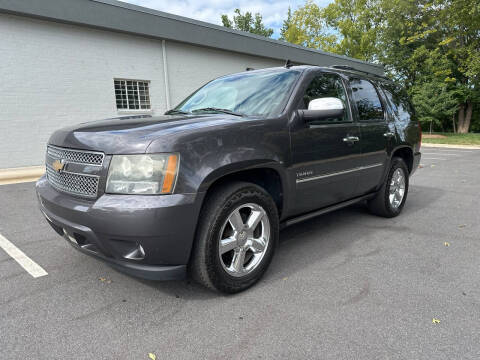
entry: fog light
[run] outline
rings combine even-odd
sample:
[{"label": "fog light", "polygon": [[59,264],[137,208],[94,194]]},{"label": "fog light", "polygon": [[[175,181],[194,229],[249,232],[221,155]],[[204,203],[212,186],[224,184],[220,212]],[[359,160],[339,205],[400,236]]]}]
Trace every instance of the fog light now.
[{"label": "fog light", "polygon": [[143,260],[145,257],[145,252],[143,248],[139,243],[137,246],[137,248],[125,255],[124,254],[124,258],[131,260],[138,260],[136,261]]},{"label": "fog light", "polygon": [[78,245],[78,244],[75,238],[68,234],[68,233],[65,228],[63,228],[63,232],[66,238],[73,243],[77,245]]}]

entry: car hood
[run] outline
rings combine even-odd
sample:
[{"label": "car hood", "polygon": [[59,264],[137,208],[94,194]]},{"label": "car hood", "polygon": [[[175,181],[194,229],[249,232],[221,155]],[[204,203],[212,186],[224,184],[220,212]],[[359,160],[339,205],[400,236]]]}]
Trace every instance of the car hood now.
[{"label": "car hood", "polygon": [[202,115],[168,115],[152,117],[139,117],[119,118],[89,122],[61,129],[55,132],[49,140],[49,144],[76,149],[80,149],[101,151],[107,154],[126,154],[145,153],[152,141],[163,138],[168,139],[181,133],[198,131],[202,129],[213,127],[222,127],[247,120],[248,119],[226,114],[204,114]]}]

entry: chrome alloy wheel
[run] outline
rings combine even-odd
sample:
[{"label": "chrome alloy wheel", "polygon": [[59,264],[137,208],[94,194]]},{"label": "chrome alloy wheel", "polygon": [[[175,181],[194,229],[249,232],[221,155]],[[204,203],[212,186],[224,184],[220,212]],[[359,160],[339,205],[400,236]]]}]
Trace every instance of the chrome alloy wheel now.
[{"label": "chrome alloy wheel", "polygon": [[242,205],[234,210],[228,217],[221,230],[219,242],[219,254],[221,263],[225,271],[230,275],[236,277],[242,277],[254,271],[260,264],[268,248],[270,237],[270,223],[267,212],[259,205],[252,203],[248,203]]},{"label": "chrome alloy wheel", "polygon": [[392,208],[397,209],[401,204],[405,194],[406,185],[405,174],[403,169],[397,168],[394,172],[391,179],[389,190],[389,201]]}]

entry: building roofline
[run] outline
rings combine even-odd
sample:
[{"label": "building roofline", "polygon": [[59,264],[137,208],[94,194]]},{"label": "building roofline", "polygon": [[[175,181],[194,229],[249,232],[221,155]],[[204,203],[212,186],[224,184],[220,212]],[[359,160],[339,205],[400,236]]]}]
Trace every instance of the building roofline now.
[{"label": "building roofline", "polygon": [[0,0],[0,13],[5,13],[42,19],[57,22],[80,25],[153,38],[169,40],[252,55],[282,60],[290,59],[293,63],[317,65],[349,65],[359,69],[381,75],[385,73],[382,65],[370,63],[364,61],[300,46],[281,41],[227,28],[217,25],[159,11],[114,0]]}]

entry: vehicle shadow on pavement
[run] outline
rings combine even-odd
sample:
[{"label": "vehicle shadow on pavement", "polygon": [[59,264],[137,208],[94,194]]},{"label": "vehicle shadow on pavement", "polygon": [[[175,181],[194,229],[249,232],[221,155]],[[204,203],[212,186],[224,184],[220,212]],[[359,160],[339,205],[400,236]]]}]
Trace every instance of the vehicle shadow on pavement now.
[{"label": "vehicle shadow on pavement", "polygon": [[[407,217],[430,206],[442,197],[442,190],[435,188],[415,185],[410,188],[409,197],[402,214],[398,218],[390,219],[381,218],[370,214],[365,204],[361,203],[299,223],[283,229],[280,233],[279,245],[269,270],[256,286],[249,291],[268,286],[286,277],[292,276],[298,272],[305,271],[305,268],[320,262],[333,255],[344,252],[358,241],[364,242],[371,238],[374,232],[385,230],[396,232],[409,232],[409,228],[398,223],[397,219]],[[187,300],[207,300],[221,296],[227,296],[208,290],[189,279],[182,281],[160,282],[132,278],[168,296],[173,296]],[[373,251],[370,255],[374,255]]]},{"label": "vehicle shadow on pavement", "polygon": [[[334,255],[347,252],[348,248],[353,248],[357,242],[369,242],[379,231],[385,231],[405,234],[412,231],[408,226],[409,221],[401,221],[412,217],[417,212],[434,205],[443,195],[443,191],[437,188],[413,185],[410,189],[409,197],[402,213],[397,218],[389,219],[375,216],[370,213],[365,203],[361,203],[293,225],[280,232],[280,242],[275,256],[269,270],[259,286],[273,282],[292,276],[296,273],[312,265],[317,264]],[[374,250],[356,256],[372,256],[381,249],[377,245]],[[349,252],[355,253],[361,250],[357,249]]]}]

